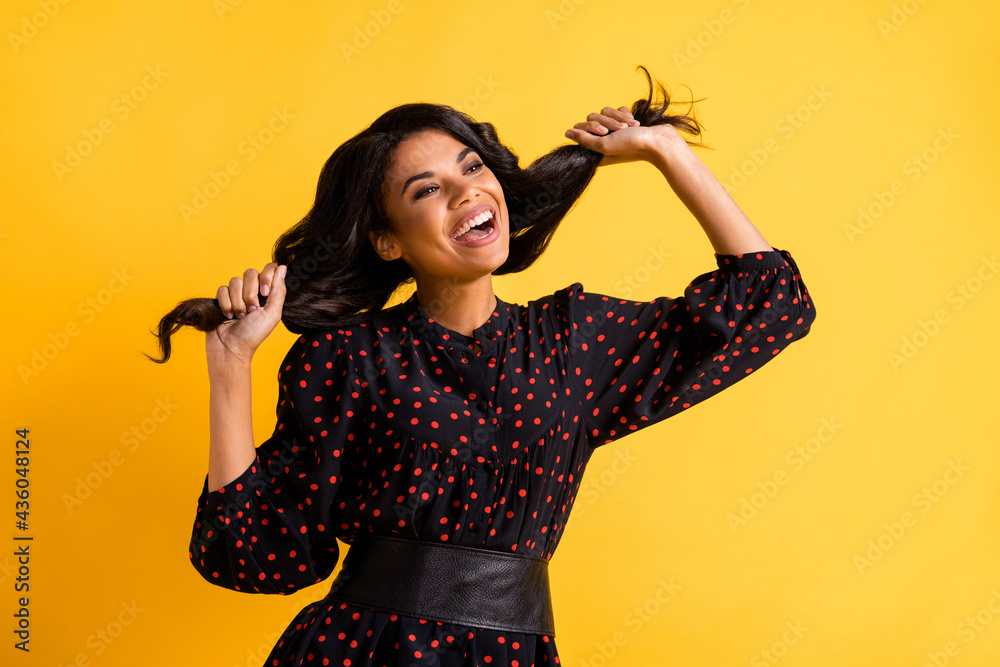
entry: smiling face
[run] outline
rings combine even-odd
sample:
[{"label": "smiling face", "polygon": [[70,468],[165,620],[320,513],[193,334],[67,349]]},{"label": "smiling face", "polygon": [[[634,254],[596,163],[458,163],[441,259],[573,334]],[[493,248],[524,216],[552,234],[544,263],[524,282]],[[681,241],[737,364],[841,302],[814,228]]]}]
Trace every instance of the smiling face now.
[{"label": "smiling face", "polygon": [[[401,258],[410,266],[418,284],[425,281],[442,285],[448,280],[465,282],[488,276],[506,261],[509,250],[509,228],[507,207],[501,186],[491,170],[484,165],[477,152],[443,131],[430,128],[408,138],[398,145],[385,180],[383,198],[394,232],[381,236],[370,234],[372,244],[383,258],[389,260]],[[454,236],[468,226],[462,224],[469,218],[477,218],[483,211],[490,211],[493,217],[480,227],[490,233],[478,241],[455,241]],[[482,233],[473,231],[472,237]]]}]

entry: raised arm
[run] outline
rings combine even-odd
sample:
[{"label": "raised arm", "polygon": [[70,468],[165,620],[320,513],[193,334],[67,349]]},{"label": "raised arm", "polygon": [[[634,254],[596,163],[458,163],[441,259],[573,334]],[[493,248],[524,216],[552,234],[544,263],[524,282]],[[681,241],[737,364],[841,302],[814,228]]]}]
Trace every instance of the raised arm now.
[{"label": "raised arm", "polygon": [[[298,337],[282,360],[278,376],[277,422],[272,435],[254,450],[250,442],[249,463],[234,459],[226,470],[211,468],[200,493],[188,552],[193,565],[203,578],[218,586],[249,593],[287,594],[320,581],[330,575],[340,557],[335,535],[345,527],[335,499],[341,486],[343,453],[359,431],[354,391],[360,383],[354,371],[346,335],[320,331]],[[232,419],[233,432],[213,431],[212,447],[237,447],[234,456],[244,456],[249,434],[243,432],[242,421],[249,425],[249,417]],[[242,465],[244,469],[233,476],[233,471]]]},{"label": "raised arm", "polygon": [[652,137],[648,160],[661,171],[675,193],[700,223],[717,253],[735,255],[769,251],[773,249],[733,199],[725,188],[694,152],[674,127],[670,125],[663,125],[652,128],[660,131]]},{"label": "raised arm", "polygon": [[[286,268],[270,262],[261,274],[249,268],[242,279],[235,276],[228,285],[218,288],[217,295],[222,312],[233,322],[224,323],[220,329],[206,333],[206,351],[210,384],[210,433],[208,487],[212,491],[228,484],[246,470],[256,456],[251,414],[251,360],[257,348],[274,329],[280,321],[285,292],[284,275]],[[273,296],[264,307],[259,305],[258,290],[267,297],[273,288]]]},{"label": "raised arm", "polygon": [[[807,335],[816,316],[815,306],[790,252],[772,248],[672,125],[639,126],[625,106],[617,110],[607,107],[565,134],[570,138],[603,156],[598,166],[641,160],[654,163],[705,230],[716,251],[717,269],[694,277],[678,298],[660,297],[644,302],[584,291],[580,282],[554,294],[556,328],[566,336],[567,364],[581,398],[581,412],[591,446],[601,446],[656,423],[700,403],[760,369],[793,342]],[[761,409],[781,411],[780,402],[764,402]]]}]

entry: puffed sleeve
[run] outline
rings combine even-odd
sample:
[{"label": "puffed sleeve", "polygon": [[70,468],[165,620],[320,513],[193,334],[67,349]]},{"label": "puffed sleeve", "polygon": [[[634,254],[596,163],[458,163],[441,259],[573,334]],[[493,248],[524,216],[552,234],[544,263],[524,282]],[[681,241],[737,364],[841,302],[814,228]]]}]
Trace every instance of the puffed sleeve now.
[{"label": "puffed sleeve", "polygon": [[665,419],[716,394],[759,369],[793,341],[806,336],[815,317],[815,307],[790,253],[775,249],[765,252],[736,255],[715,253],[718,269],[697,276],[685,289],[681,297],[638,302],[584,291],[579,282],[556,293],[556,311],[562,313],[567,338],[565,345],[569,371],[581,401],[585,430],[592,447],[603,445]]},{"label": "puffed sleeve", "polygon": [[199,500],[188,554],[194,566],[207,581],[226,588],[249,593],[287,594],[321,581],[332,573],[340,554],[333,530],[338,524],[334,499],[340,485],[342,455],[354,438],[351,428],[356,412],[357,378],[347,337],[333,331],[299,336],[284,358],[278,374],[279,387],[276,428],[271,436],[256,448],[256,458],[240,476],[219,489],[209,491],[207,474]]}]

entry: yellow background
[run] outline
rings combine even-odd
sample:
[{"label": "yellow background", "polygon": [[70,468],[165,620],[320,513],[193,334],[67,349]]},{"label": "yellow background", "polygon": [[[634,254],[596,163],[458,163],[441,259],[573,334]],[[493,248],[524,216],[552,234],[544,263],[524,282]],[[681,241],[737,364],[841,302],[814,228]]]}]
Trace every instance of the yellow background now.
[{"label": "yellow background", "polygon": [[[493,124],[524,164],[568,140],[562,134],[589,113],[645,97],[644,64],[683,101],[694,95],[710,149],[697,151],[775,248],[791,250],[818,309],[812,332],[759,372],[709,401],[596,453],[551,571],[560,655],[566,667],[617,665],[926,665],[996,665],[1000,655],[1000,465],[996,433],[998,192],[998,15],[994,2],[710,2],[633,1],[269,3],[231,0],[167,3],[32,1],[3,4],[0,265],[5,276],[0,514],[0,663],[18,665],[258,665],[298,608],[326,594],[326,583],[287,598],[229,592],[202,581],[187,559],[195,503],[207,470],[208,390],[202,334],[188,328],[175,338],[175,358],[159,367],[139,354],[155,350],[149,329],[180,299],[208,295],[248,267],[263,268],[275,238],[309,210],[321,166],[333,149],[394,105],[415,100],[449,103]],[[642,299],[679,295],[693,276],[715,268],[711,246],[695,220],[650,164],[632,163],[602,168],[540,262],[526,273],[495,279],[498,296],[521,304],[579,280],[588,290]],[[31,434],[31,652],[14,650],[15,428]],[[295,337],[280,326],[257,354],[254,381],[255,433],[259,443],[273,431],[277,365]],[[216,191],[207,185],[234,160],[241,171]],[[196,216],[181,214],[197,192],[214,194]],[[87,153],[68,171],[58,167],[72,150]],[[655,252],[670,253],[667,263],[648,272]],[[254,153],[244,143],[250,135],[269,141]],[[286,119],[268,136],[276,108]]]}]

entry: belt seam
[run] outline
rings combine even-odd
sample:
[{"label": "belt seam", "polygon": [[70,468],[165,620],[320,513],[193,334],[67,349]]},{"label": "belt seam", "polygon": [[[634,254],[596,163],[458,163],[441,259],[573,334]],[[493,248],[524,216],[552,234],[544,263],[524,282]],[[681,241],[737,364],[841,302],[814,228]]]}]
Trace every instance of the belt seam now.
[{"label": "belt seam", "polygon": [[[453,550],[462,550],[490,557],[500,557],[518,559],[533,560],[548,565],[550,560],[544,558],[501,551],[479,548],[462,545],[451,545],[420,540],[416,540],[373,534],[366,534],[372,537],[376,537],[381,540],[390,540],[402,543],[411,544],[415,542],[419,543],[422,548],[439,548]],[[366,536],[361,539],[367,539]]]}]

